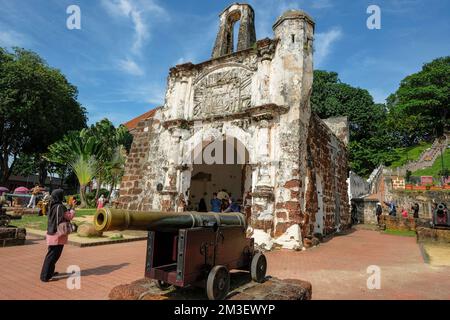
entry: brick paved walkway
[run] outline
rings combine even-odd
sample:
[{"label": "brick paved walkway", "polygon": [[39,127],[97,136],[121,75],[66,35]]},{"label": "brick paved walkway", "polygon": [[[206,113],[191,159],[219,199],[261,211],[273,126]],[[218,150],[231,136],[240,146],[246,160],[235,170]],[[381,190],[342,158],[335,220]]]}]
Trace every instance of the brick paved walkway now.
[{"label": "brick paved walkway", "polygon": [[[310,281],[313,287],[313,299],[450,299],[450,267],[433,267],[424,263],[418,246],[413,238],[384,235],[374,231],[360,230],[345,236],[335,237],[318,247],[304,252],[276,251],[267,254],[269,267],[268,274],[284,279],[295,278]],[[62,273],[71,264],[78,264],[83,271],[81,290],[67,290],[65,279],[44,284],[39,281],[39,274],[46,247],[43,240],[35,240],[22,247],[0,248],[0,299],[106,299],[111,288],[119,284],[126,284],[142,277],[145,259],[145,241],[93,247],[81,248],[69,245],[65,247],[62,257],[56,269]],[[381,267],[382,276],[381,283],[381,290],[367,290],[366,285],[367,276],[366,267],[373,264]]]}]

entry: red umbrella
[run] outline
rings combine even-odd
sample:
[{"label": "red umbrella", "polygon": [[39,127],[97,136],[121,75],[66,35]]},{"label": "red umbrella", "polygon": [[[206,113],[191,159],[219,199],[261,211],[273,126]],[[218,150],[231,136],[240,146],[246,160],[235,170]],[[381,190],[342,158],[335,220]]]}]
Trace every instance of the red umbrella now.
[{"label": "red umbrella", "polygon": [[5,187],[0,187],[0,195],[2,195],[4,193],[10,192],[8,191],[10,190]]},{"label": "red umbrella", "polygon": [[27,194],[29,191],[30,190],[25,187],[19,187],[14,190],[14,194]]}]

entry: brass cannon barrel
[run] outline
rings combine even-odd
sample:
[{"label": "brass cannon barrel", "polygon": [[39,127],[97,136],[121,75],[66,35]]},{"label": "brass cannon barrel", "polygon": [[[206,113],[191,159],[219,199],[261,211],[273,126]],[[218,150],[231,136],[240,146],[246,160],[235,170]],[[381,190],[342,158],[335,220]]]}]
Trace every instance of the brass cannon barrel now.
[{"label": "brass cannon barrel", "polygon": [[241,226],[245,228],[246,224],[244,215],[240,213],[212,213],[186,212],[180,213],[152,211],[147,212],[141,211],[131,211],[107,208],[103,208],[98,210],[94,217],[94,225],[96,230],[103,232],[113,230],[138,230],[161,231],[175,231],[182,229],[201,227],[211,227],[215,225],[220,226]]}]

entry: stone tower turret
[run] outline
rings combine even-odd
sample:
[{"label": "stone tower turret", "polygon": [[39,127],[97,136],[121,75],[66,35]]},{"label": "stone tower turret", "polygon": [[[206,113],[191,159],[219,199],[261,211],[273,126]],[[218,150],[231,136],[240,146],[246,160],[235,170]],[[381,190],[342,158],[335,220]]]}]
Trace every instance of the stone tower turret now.
[{"label": "stone tower turret", "polygon": [[234,45],[234,39],[233,27],[236,22],[240,21],[240,25],[238,37],[237,50],[238,51],[244,50],[250,48],[256,41],[256,35],[254,21],[254,10],[250,5],[237,3],[230,6],[220,14],[220,26],[211,58],[217,58],[234,52],[233,43]]},{"label": "stone tower turret", "polygon": [[[302,117],[310,113],[309,106],[309,99],[312,87],[313,75],[313,39],[315,23],[309,15],[302,11],[296,10],[289,10],[277,19],[273,27],[274,34],[275,38],[278,42],[276,56],[272,64],[273,70],[273,74],[278,74],[272,80],[276,92],[281,92],[281,96],[276,97],[274,102],[283,105],[288,105],[292,108],[301,108]],[[283,69],[282,73],[275,71]],[[309,121],[309,115],[305,120]]]}]

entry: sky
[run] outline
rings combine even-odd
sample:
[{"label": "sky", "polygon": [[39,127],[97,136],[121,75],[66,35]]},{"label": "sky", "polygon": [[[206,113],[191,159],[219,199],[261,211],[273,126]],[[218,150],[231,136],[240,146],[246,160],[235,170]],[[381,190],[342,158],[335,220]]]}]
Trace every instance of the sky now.
[{"label": "sky", "polygon": [[[0,46],[8,48],[18,46],[37,52],[49,65],[62,71],[79,90],[79,101],[88,111],[89,124],[107,117],[116,125],[123,123],[155,107],[163,104],[168,73],[171,67],[184,62],[198,63],[209,59],[218,29],[220,12],[234,1],[221,0],[0,0]],[[450,54],[450,0],[351,0],[248,0],[255,11],[256,34],[258,39],[273,37],[272,25],[283,12],[289,9],[305,10],[316,21],[314,64],[315,69],[339,72],[340,80],[353,86],[367,89],[377,102],[383,103],[387,97],[397,89],[401,80],[409,74],[420,71],[423,64],[436,58]],[[370,15],[367,10],[370,5],[377,5],[381,11],[381,29],[368,29],[366,22]],[[66,9],[72,5],[77,5],[81,12],[81,29],[68,29],[66,22],[70,15]]]}]

